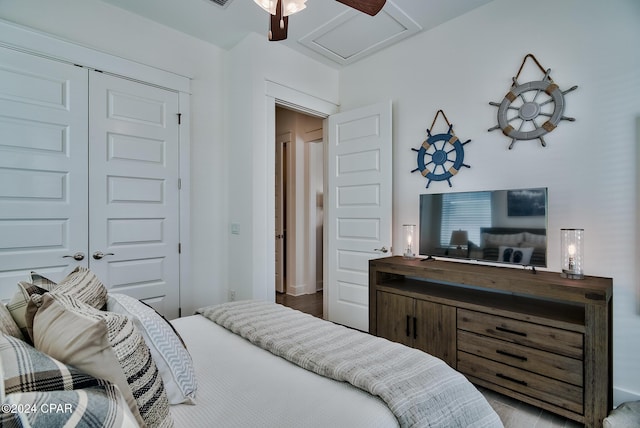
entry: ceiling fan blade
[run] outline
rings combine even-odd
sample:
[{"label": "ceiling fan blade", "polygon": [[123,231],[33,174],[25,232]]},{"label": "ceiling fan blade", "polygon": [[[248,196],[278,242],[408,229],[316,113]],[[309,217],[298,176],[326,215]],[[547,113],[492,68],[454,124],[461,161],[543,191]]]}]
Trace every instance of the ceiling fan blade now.
[{"label": "ceiling fan blade", "polygon": [[282,0],[278,0],[276,7],[276,15],[270,15],[270,27],[268,36],[270,41],[278,41],[283,40],[287,38],[288,24],[288,16],[282,16]]},{"label": "ceiling fan blade", "polygon": [[346,5],[369,15],[374,16],[382,9],[385,4],[386,0],[336,0]]}]

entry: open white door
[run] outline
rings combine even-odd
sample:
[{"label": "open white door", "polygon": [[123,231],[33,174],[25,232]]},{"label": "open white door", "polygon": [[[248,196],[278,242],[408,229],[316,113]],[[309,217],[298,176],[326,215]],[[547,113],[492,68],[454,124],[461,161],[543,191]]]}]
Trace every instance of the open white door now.
[{"label": "open white door", "polygon": [[368,261],[390,250],[392,225],[392,109],[390,101],[329,116],[327,131],[327,188],[325,205],[327,237],[327,267],[325,282],[327,305],[327,318],[331,321],[368,332]]}]

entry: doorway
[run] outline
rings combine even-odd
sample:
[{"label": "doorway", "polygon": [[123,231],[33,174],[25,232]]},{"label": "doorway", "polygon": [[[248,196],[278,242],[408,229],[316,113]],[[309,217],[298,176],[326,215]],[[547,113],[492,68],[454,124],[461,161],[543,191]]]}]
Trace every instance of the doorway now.
[{"label": "doorway", "polygon": [[321,317],[323,305],[323,226],[324,176],[323,119],[280,106],[276,106],[275,123],[276,139],[275,156],[275,280],[276,302]]}]

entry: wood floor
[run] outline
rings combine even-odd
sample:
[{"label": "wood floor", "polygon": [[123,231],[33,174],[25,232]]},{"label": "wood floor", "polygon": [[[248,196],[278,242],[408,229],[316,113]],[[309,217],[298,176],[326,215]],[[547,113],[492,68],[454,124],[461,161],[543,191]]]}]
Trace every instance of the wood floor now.
[{"label": "wood floor", "polygon": [[[480,391],[498,414],[506,428],[575,428],[584,426],[573,421],[519,401],[495,392],[479,387]],[[281,293],[276,293],[276,303],[293,308],[320,318],[323,316],[323,310],[322,291],[311,295],[306,295],[294,297]]]},{"label": "wood floor", "polygon": [[318,292],[313,294],[298,296],[294,297],[283,293],[276,293],[276,302],[283,305],[312,315],[321,318],[323,317],[323,292]]}]

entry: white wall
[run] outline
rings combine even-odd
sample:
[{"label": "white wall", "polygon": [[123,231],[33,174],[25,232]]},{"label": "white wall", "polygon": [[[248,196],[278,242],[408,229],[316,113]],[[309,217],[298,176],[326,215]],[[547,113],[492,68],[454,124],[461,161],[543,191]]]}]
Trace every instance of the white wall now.
[{"label": "white wall", "polygon": [[[640,58],[636,45],[640,37],[640,2],[633,0],[602,1],[598,0],[496,0],[465,15],[344,69],[339,77],[342,110],[392,98],[394,112],[394,248],[400,248],[401,224],[419,221],[418,194],[432,192],[535,187],[549,187],[549,269],[560,270],[560,228],[585,228],[585,273],[591,275],[614,277],[614,402],[640,397],[640,354],[638,301],[637,240],[636,119],[640,114]],[[545,149],[536,141],[518,141],[513,150],[507,150],[510,140],[498,131],[486,132],[497,123],[497,108],[489,105],[490,101],[501,101],[527,52],[533,53],[545,68],[551,68],[551,76],[563,91],[577,84],[579,89],[566,95],[565,115],[576,118],[575,122],[562,121],[556,130],[547,135]],[[438,109],[443,109],[461,141],[472,140],[465,148],[465,162],[471,166],[452,178],[452,189],[444,182],[432,182],[428,191],[423,176],[409,172],[416,167],[416,153],[409,149],[419,147]],[[524,70],[532,69],[519,81],[541,80],[543,74],[529,61]]]},{"label": "white wall", "polygon": [[190,271],[191,280],[182,286],[182,314],[191,314],[196,307],[226,299],[227,267],[227,218],[225,201],[227,192],[226,170],[226,149],[223,143],[223,51],[209,44],[96,0],[1,0],[0,18],[40,30],[49,34],[104,52],[191,78],[190,116],[191,182],[191,233],[190,242],[191,266],[182,266]]}]

